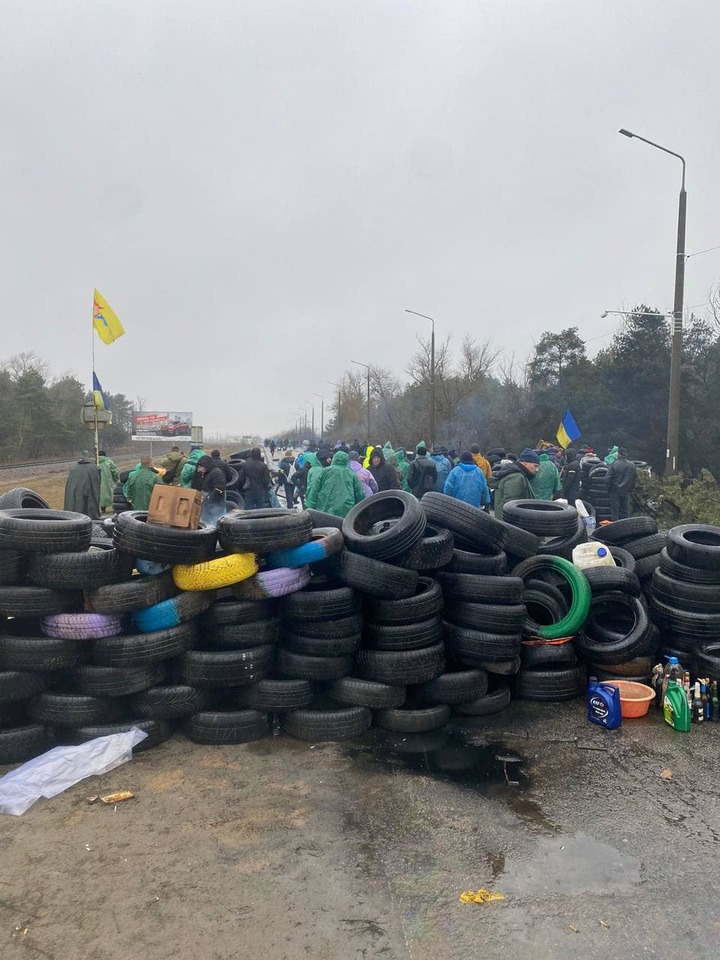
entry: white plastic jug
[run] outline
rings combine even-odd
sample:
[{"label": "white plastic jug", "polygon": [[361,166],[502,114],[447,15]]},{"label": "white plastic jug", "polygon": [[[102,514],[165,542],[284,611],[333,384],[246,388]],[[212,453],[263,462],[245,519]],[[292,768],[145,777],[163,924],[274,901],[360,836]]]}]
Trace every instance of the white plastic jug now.
[{"label": "white plastic jug", "polygon": [[574,565],[580,569],[585,569],[598,566],[615,566],[615,561],[609,547],[597,541],[590,541],[577,545],[572,552],[572,560]]}]

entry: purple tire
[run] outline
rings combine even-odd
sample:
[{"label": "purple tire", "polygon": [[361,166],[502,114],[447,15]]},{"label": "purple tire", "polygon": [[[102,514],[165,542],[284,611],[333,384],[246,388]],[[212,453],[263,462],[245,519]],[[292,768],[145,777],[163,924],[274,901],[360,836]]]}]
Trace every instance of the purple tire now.
[{"label": "purple tire", "polygon": [[41,621],[41,629],[44,635],[51,637],[69,640],[88,640],[114,636],[122,633],[122,622],[121,617],[114,615],[90,613],[76,613],[74,614],[60,614],[44,617]]}]

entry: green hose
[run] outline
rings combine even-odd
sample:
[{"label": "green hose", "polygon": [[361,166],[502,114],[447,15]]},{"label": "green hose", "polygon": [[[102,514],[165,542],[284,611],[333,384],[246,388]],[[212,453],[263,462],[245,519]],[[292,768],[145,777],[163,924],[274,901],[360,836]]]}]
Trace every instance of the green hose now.
[{"label": "green hose", "polygon": [[538,627],[534,626],[533,635],[548,640],[574,636],[584,624],[589,614],[592,594],[590,586],[584,574],[570,562],[560,557],[552,556],[537,556],[521,562],[512,572],[512,576],[525,579],[539,571],[553,571],[561,575],[570,587],[572,598],[568,613],[558,623]]}]

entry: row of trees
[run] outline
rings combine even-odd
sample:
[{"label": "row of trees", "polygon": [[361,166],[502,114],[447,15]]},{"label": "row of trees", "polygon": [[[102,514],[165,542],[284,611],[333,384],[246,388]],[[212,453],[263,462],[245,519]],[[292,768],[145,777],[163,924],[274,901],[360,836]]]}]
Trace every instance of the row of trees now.
[{"label": "row of trees", "polygon": [[[72,456],[82,449],[92,447],[94,442],[92,431],[81,424],[81,410],[83,403],[91,398],[90,392],[77,378],[68,374],[53,378],[46,363],[32,353],[21,353],[0,364],[0,452],[3,462],[10,462],[65,455]],[[124,445],[130,437],[132,404],[123,394],[105,394],[113,414],[113,424],[102,431],[101,442],[114,450]]]},{"label": "row of trees", "polygon": [[[639,304],[621,325],[606,347],[590,359],[577,327],[542,334],[524,367],[499,353],[489,341],[478,342],[468,335],[454,352],[449,337],[437,348],[435,378],[436,441],[462,449],[477,441],[485,450],[498,445],[516,451],[541,439],[553,440],[565,407],[569,407],[582,432],[582,439],[602,455],[615,443],[627,445],[633,458],[646,460],[659,470],[664,466],[669,384],[671,336],[668,320],[655,309]],[[684,327],[680,456],[682,469],[696,473],[704,466],[720,476],[720,423],[716,412],[720,409],[720,324],[692,317]],[[420,439],[429,440],[430,404],[430,343],[422,338],[403,379],[378,365],[371,370],[370,442],[383,442],[387,437],[410,448]],[[342,376],[327,435],[349,441],[367,436],[366,375],[348,369]]]}]

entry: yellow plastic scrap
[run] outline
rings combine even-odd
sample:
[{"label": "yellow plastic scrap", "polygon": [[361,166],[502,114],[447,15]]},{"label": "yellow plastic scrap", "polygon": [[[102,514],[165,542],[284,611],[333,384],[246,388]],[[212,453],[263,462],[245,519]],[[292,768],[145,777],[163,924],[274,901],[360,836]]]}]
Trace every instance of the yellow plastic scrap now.
[{"label": "yellow plastic scrap", "polygon": [[459,899],[461,903],[469,903],[471,902],[479,904],[492,902],[503,901],[507,898],[502,893],[485,889],[480,889],[474,892],[472,891],[465,891],[460,894]]}]

